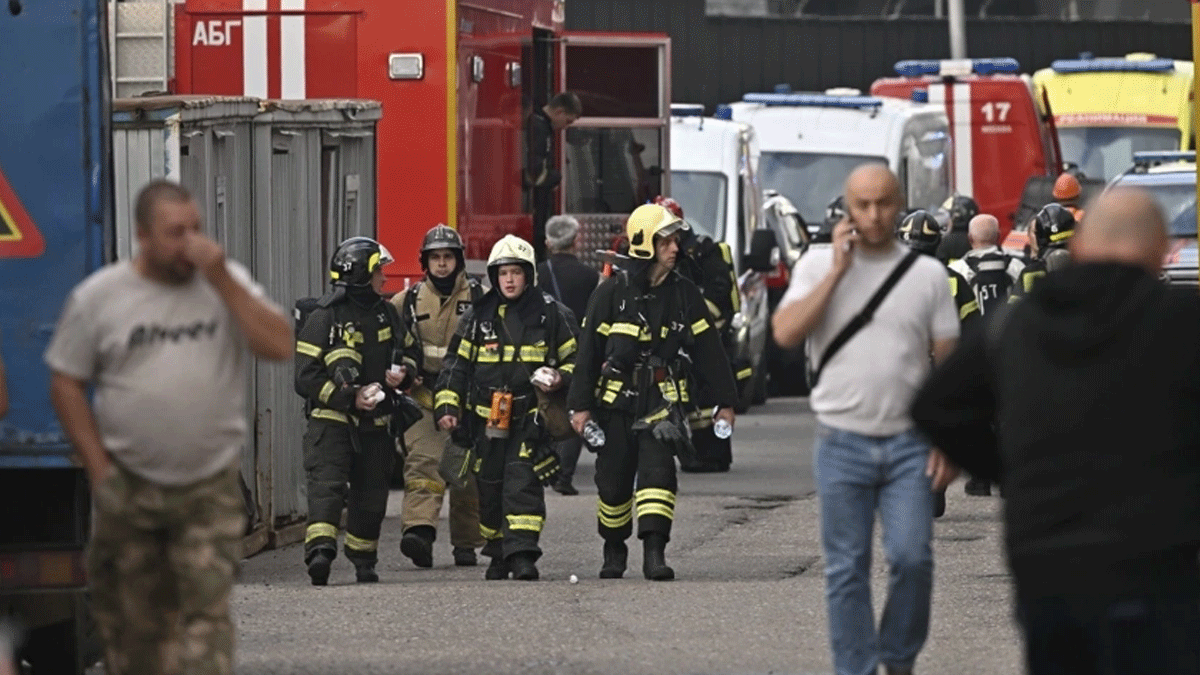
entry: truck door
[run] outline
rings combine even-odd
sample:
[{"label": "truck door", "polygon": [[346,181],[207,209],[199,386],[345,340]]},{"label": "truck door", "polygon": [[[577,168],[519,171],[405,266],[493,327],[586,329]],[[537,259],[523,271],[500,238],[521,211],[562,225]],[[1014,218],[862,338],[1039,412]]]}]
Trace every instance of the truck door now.
[{"label": "truck door", "polygon": [[559,146],[563,180],[559,195],[558,212],[576,215],[582,226],[583,239],[581,247],[584,259],[594,262],[593,250],[608,247],[613,236],[622,233],[626,216],[636,207],[669,190],[670,62],[670,37],[659,35],[626,36],[566,33],[559,45],[558,91],[574,91],[581,99],[584,115],[567,130]]}]

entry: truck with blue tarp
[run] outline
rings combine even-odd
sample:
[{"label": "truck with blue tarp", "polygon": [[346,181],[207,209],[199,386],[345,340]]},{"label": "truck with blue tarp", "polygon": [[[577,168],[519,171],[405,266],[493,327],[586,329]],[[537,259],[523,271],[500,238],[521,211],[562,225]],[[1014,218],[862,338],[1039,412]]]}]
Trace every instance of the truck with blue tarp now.
[{"label": "truck with blue tarp", "polygon": [[42,359],[66,296],[74,286],[110,258],[112,196],[105,3],[93,0],[6,0],[0,6],[0,79],[5,89],[5,122],[0,127],[0,353],[6,366],[11,408],[0,425],[0,618],[18,624],[26,639],[20,656],[32,673],[81,673],[97,656],[86,607],[84,553],[89,527],[90,502],[85,477],[50,403],[48,370]]}]

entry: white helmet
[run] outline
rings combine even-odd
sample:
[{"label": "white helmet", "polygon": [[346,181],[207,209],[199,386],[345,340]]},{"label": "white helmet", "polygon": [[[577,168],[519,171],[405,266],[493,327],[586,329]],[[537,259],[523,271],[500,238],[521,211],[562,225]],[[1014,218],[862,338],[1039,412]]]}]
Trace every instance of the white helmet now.
[{"label": "white helmet", "polygon": [[519,237],[509,234],[500,239],[493,247],[487,262],[487,272],[493,288],[497,287],[498,268],[503,265],[512,264],[522,265],[526,270],[527,287],[536,285],[536,259],[532,245]]}]

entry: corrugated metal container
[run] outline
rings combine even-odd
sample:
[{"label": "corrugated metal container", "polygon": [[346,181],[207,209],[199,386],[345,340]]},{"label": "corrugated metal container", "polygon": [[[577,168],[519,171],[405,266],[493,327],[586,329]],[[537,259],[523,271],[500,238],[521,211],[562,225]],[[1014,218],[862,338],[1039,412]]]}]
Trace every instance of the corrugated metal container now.
[{"label": "corrugated metal container", "polygon": [[[382,112],[378,102],[346,100],[264,101],[263,112],[256,117],[254,134],[255,220],[254,274],[272,298],[289,307],[299,298],[321,295],[327,288],[328,262],[338,242],[351,236],[375,236],[376,223],[375,129]],[[305,426],[301,400],[294,392],[292,369],[259,364],[256,377],[258,488],[267,498],[259,501],[263,519],[276,530],[305,518],[306,504],[302,440]]]}]

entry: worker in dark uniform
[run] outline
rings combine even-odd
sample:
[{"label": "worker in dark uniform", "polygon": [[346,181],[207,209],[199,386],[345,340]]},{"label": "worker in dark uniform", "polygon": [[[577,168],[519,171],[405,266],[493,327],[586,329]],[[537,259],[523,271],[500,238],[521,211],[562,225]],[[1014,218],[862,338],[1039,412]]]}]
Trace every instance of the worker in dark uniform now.
[{"label": "worker in dark uniform", "polygon": [[578,329],[571,311],[536,288],[534,249],[528,242],[508,234],[494,245],[486,265],[492,288],[467,310],[450,342],[436,388],[435,415],[442,428],[474,440],[475,470],[480,500],[480,529],[486,541],[481,554],[492,558],[484,579],[503,579],[536,580],[539,575],[536,563],[541,554],[539,540],[545,518],[544,487],[557,478],[559,463],[541,423],[534,386],[547,393],[569,386],[574,368]]},{"label": "worker in dark uniform", "polygon": [[1077,222],[1071,210],[1057,203],[1049,203],[1042,208],[1035,217],[1032,226],[1031,251],[1033,259],[1020,274],[1010,293],[1009,302],[1016,302],[1030,293],[1036,282],[1042,277],[1068,261],[1070,255],[1067,249],[1067,242],[1074,233]]},{"label": "worker in dark uniform", "polygon": [[[720,336],[733,370],[738,392],[744,391],[753,373],[750,360],[736,358],[734,317],[740,310],[740,296],[730,247],[724,242],[718,242],[688,227],[680,230],[680,252],[676,266],[678,273],[700,289],[714,327]],[[689,461],[680,460],[680,469],[685,472],[727,472],[732,462],[732,444],[730,438],[720,438],[714,434],[712,411],[703,407],[693,406],[689,419],[696,459]],[[655,201],[680,219],[684,219],[683,208],[674,198],[660,196]],[[706,398],[694,391],[697,383],[692,382],[691,400],[700,400]]]},{"label": "worker in dark uniform", "polygon": [[704,399],[695,402],[706,409],[717,407],[716,420],[733,428],[736,387],[723,345],[711,322],[701,291],[673,270],[679,253],[679,230],[688,226],[661,205],[649,204],[636,208],[627,220],[628,255],[614,275],[602,282],[593,295],[581,335],[575,378],[566,401],[572,410],[572,425],[586,439],[595,435],[589,423],[596,422],[606,438],[597,452],[595,481],[599,492],[598,528],[605,545],[600,578],[621,578],[627,563],[626,539],[630,536],[636,507],[639,538],[644,542],[643,574],[648,580],[673,580],[674,572],[664,561],[674,516],[677,482],[674,454],[688,452],[689,379],[696,376]]},{"label": "worker in dark uniform", "polygon": [[945,201],[941,209],[948,222],[945,229],[945,234],[935,254],[937,258],[947,265],[965,255],[971,250],[969,238],[969,223],[979,212],[978,204],[970,196],[954,194]]},{"label": "worker in dark uniform", "polygon": [[357,582],[379,581],[375,570],[378,543],[396,454],[389,424],[404,400],[396,390],[408,384],[390,370],[401,362],[395,310],[380,294],[384,281],[382,268],[393,261],[387,250],[374,240],[359,236],[342,242],[331,260],[332,291],[322,297],[300,327],[296,349],[295,389],[306,401],[308,427],[304,439],[304,462],[307,484],[308,512],[304,557],[313,585],[326,585],[335,553],[343,506],[348,510],[343,552],[355,565]]},{"label": "worker in dark uniform", "polygon": [[561,175],[556,167],[555,139],[557,134],[575,122],[582,114],[582,105],[577,95],[570,92],[563,92],[554,96],[546,105],[535,111],[527,118],[526,139],[525,189],[529,191],[533,218],[533,239],[536,258],[540,261],[545,258],[544,244],[546,223],[554,211],[554,190],[561,181]]},{"label": "worker in dark uniform", "polygon": [[[914,250],[926,255],[936,256],[943,238],[942,231],[936,217],[924,210],[916,209],[903,216],[897,231],[898,238]],[[946,269],[950,285],[951,295],[958,310],[962,333],[978,328],[982,320],[982,315],[973,289],[963,276],[947,265]],[[944,514],[946,505],[945,490],[935,492],[934,516],[939,517]]]}]

